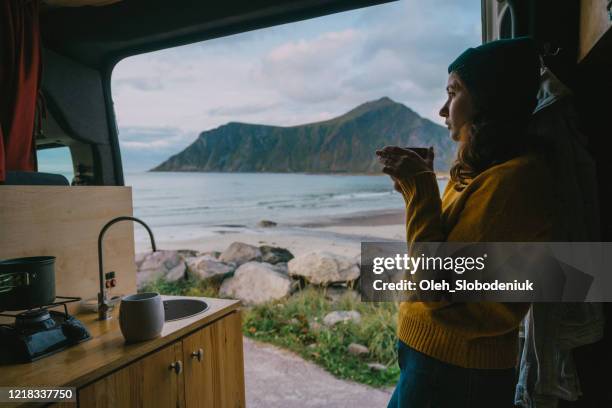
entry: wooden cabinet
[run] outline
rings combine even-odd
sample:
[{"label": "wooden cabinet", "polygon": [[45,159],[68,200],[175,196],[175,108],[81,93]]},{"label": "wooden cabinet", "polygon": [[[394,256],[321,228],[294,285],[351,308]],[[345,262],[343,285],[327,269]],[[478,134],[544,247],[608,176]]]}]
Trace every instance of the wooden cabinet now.
[{"label": "wooden cabinet", "polygon": [[79,391],[79,407],[168,407],[181,406],[183,378],[169,367],[182,358],[181,342],[179,341],[153,353],[118,371],[101,379]]},{"label": "wooden cabinet", "polygon": [[242,335],[240,314],[236,312],[210,326],[206,327],[187,337],[183,341],[183,353],[185,364],[185,399],[187,408],[222,407],[244,407],[244,388]]},{"label": "wooden cabinet", "polygon": [[79,406],[84,408],[113,407],[205,407],[209,408],[244,407],[245,403],[241,319],[240,312],[235,311],[165,347],[152,353],[121,369],[79,390],[78,394]]},{"label": "wooden cabinet", "polygon": [[[215,366],[216,353],[213,353],[211,337],[212,326],[208,326],[183,339],[183,356],[185,363],[185,399],[187,407],[214,407],[214,393],[216,380],[213,373],[217,373]],[[216,326],[222,322],[219,322],[213,326]]]}]

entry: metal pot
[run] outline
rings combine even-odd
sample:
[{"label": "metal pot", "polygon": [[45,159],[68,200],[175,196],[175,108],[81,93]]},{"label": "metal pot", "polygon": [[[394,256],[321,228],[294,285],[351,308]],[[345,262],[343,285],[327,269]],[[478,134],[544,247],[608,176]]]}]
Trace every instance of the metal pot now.
[{"label": "metal pot", "polygon": [[38,257],[29,257],[12,259],[0,261],[0,310],[14,311],[34,308],[54,302],[55,297],[55,273],[54,266],[56,257],[50,256],[40,256]]}]

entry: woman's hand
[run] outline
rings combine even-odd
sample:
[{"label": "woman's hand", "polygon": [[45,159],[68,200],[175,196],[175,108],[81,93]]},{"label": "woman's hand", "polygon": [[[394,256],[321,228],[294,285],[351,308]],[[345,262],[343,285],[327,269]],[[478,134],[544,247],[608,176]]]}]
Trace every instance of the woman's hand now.
[{"label": "woman's hand", "polygon": [[416,174],[426,172],[433,171],[434,154],[433,147],[430,146],[426,159],[421,158],[417,153],[409,149],[396,146],[385,146],[383,149],[375,151],[383,167],[382,171],[393,179],[395,190],[401,193],[402,191],[399,185],[399,181],[406,181]]}]

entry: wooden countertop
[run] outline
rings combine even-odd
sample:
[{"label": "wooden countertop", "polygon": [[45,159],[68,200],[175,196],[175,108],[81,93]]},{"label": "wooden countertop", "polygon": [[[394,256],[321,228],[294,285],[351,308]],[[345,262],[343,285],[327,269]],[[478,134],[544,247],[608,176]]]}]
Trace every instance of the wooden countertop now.
[{"label": "wooden countertop", "polygon": [[[92,335],[92,339],[31,363],[0,366],[0,386],[67,386],[79,388],[168,344],[201,327],[206,325],[239,308],[240,302],[235,300],[204,298],[194,298],[205,300],[209,305],[209,309],[203,313],[189,318],[165,323],[161,336],[152,340],[126,345],[119,327],[118,308],[113,311],[114,318],[106,321],[97,321],[97,313],[81,313],[74,316],[85,324]],[[163,300],[189,297],[163,296]]]}]

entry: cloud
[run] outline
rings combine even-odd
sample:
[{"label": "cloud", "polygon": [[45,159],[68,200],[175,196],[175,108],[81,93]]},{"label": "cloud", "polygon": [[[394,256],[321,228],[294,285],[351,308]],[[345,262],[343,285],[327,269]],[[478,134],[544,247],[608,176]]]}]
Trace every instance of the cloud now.
[{"label": "cloud", "polygon": [[129,78],[119,79],[115,81],[115,86],[119,88],[131,87],[137,90],[144,91],[160,90],[164,89],[163,83],[160,77],[148,78],[133,78]]},{"label": "cloud", "polygon": [[350,58],[346,58],[347,52],[352,53],[360,39],[360,34],[355,30],[346,30],[338,32],[326,32],[311,40],[301,40],[287,42],[271,50],[263,56],[252,74],[254,81],[275,91],[281,96],[299,103],[316,103],[334,99],[340,89],[336,86],[339,78],[350,68]]},{"label": "cloud", "polygon": [[233,106],[222,106],[210,109],[206,112],[211,116],[234,117],[248,115],[253,115],[261,113],[267,110],[273,109],[278,107],[279,103],[264,104],[257,104],[253,103],[253,104]]},{"label": "cloud", "polygon": [[151,127],[121,127],[119,135],[121,149],[132,150],[145,150],[154,151],[175,152],[177,148],[185,147],[192,142],[198,136],[192,133],[185,132],[180,129],[171,127],[163,127],[159,128]]},{"label": "cloud", "polygon": [[439,123],[438,110],[445,99],[446,67],[463,49],[480,43],[480,4],[471,0],[430,0],[426,1],[405,0],[240,34],[152,53],[135,56],[120,62],[113,73],[113,98],[121,132],[120,141],[124,151],[178,152],[193,140],[199,132],[217,127],[231,121],[290,126],[328,119],[342,114],[360,104],[386,96],[406,105],[421,115]]},{"label": "cloud", "polygon": [[480,40],[480,9],[467,1],[445,1],[433,0],[428,2],[406,1],[397,3],[385,8],[371,7],[371,13],[363,15],[358,27],[365,26],[369,29],[357,54],[354,65],[359,68],[353,75],[347,76],[344,83],[349,89],[358,90],[368,89],[391,90],[395,99],[403,102],[421,114],[437,121],[437,113],[431,116],[430,112],[438,112],[435,106],[443,100],[445,83],[447,78],[447,65],[461,52],[467,47],[476,45]]}]

